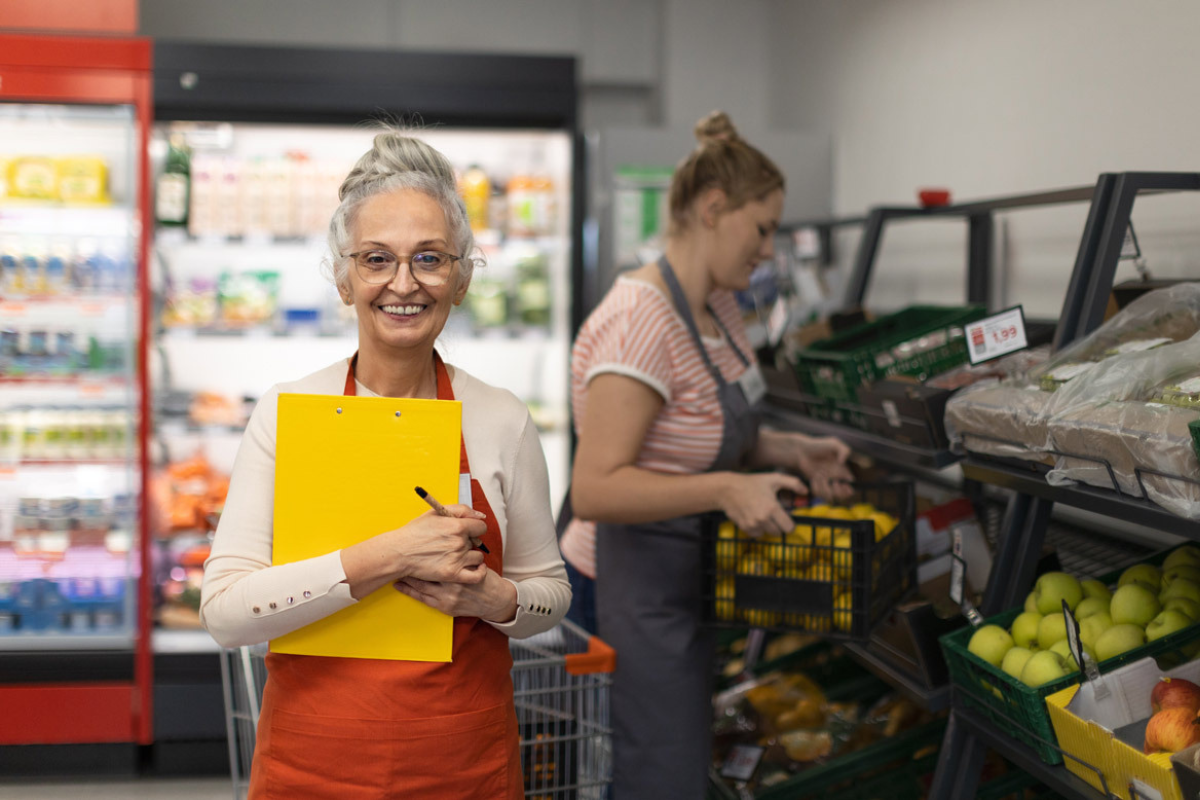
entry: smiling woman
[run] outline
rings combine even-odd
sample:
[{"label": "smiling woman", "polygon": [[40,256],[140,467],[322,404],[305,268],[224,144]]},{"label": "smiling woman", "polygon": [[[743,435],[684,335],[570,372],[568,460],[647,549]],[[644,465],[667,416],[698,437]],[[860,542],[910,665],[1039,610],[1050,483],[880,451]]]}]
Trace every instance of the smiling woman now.
[{"label": "smiling woman", "polygon": [[[235,463],[229,495],[206,566],[201,605],[201,619],[216,640],[227,647],[269,640],[320,620],[378,591],[398,591],[454,617],[452,662],[436,663],[270,654],[251,780],[250,798],[521,797],[523,792],[507,637],[522,638],[553,628],[569,606],[570,590],[555,539],[546,467],[535,427],[522,401],[443,362],[433,348],[452,309],[465,297],[478,256],[452,169],[443,155],[419,140],[390,130],[380,134],[343,183],[329,233],[331,276],[343,301],[356,308],[359,352],[307,377],[271,388],[256,407]],[[445,508],[449,516],[427,513],[404,526],[314,559],[272,566],[276,402],[280,392],[459,400],[462,404],[461,472],[470,478],[471,496]],[[447,747],[448,736],[462,746]]]}]

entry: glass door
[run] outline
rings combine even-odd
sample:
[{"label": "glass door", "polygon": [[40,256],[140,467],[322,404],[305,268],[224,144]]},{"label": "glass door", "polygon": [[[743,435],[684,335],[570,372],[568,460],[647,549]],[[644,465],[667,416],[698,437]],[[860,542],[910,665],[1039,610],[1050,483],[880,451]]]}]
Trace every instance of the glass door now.
[{"label": "glass door", "polygon": [[137,581],[140,570],[138,503],[140,476],[137,361],[139,302],[136,277],[138,218],[137,119],[133,105],[69,105],[34,103],[0,103],[0,649],[21,650],[130,648],[136,632]]}]

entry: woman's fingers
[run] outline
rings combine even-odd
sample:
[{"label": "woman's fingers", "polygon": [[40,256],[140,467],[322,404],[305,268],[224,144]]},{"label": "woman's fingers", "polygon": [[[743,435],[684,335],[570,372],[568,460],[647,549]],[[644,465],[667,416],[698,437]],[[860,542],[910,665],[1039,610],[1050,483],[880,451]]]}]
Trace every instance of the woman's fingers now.
[{"label": "woman's fingers", "polygon": [[464,504],[454,504],[445,506],[446,511],[453,517],[481,520],[487,519],[484,514]]}]

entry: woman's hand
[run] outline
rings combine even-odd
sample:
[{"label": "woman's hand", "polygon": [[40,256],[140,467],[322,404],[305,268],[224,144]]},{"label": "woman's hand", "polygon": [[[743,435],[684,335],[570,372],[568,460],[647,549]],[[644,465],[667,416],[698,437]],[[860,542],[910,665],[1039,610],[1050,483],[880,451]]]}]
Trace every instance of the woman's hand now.
[{"label": "woman's hand", "polygon": [[444,507],[452,516],[446,517],[429,511],[391,533],[393,544],[401,552],[401,566],[397,577],[401,579],[411,577],[427,581],[475,581],[472,571],[477,569],[483,564],[483,554],[474,548],[472,539],[479,540],[486,531],[485,515],[466,506],[457,504]]},{"label": "woman's hand", "polygon": [[845,443],[834,437],[800,437],[797,443],[796,468],[808,478],[814,495],[835,500],[845,500],[853,494],[852,486],[853,476],[846,464],[851,451]]},{"label": "woman's hand", "polygon": [[788,490],[798,494],[808,494],[803,484],[797,477],[780,473],[724,473],[729,476],[721,503],[722,510],[741,529],[754,536],[762,534],[783,534],[792,530],[794,523],[789,513],[785,510],[778,497],[778,492]]},{"label": "woman's hand", "polygon": [[396,590],[452,617],[474,617],[493,622],[509,622],[516,615],[516,587],[482,565],[465,573],[466,580],[458,582],[433,582],[411,577],[399,580],[394,585]]},{"label": "woman's hand", "polygon": [[469,580],[473,577],[469,572],[483,565],[483,554],[473,548],[471,539],[480,539],[486,531],[484,515],[464,505],[453,505],[445,507],[452,516],[440,516],[430,510],[400,528],[378,535],[341,550],[341,560],[353,598],[362,599],[384,585],[406,577],[435,581]]}]

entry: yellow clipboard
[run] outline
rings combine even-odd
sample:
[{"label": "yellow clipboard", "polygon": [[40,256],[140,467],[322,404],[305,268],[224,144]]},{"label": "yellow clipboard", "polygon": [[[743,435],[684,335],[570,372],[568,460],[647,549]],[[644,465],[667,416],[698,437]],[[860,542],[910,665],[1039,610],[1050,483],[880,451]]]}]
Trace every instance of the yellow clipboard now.
[{"label": "yellow clipboard", "polygon": [[[281,394],[278,399],[274,512],[273,564],[280,565],[326,554],[401,526],[430,509],[413,489],[419,484],[435,497],[457,500],[461,433],[461,402],[451,401],[294,394]],[[270,642],[271,652],[340,657],[447,662],[451,660],[453,618],[397,592],[389,583],[352,606]]]}]

